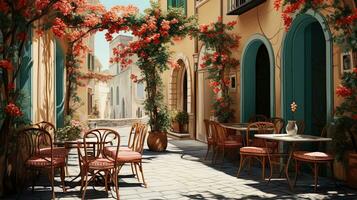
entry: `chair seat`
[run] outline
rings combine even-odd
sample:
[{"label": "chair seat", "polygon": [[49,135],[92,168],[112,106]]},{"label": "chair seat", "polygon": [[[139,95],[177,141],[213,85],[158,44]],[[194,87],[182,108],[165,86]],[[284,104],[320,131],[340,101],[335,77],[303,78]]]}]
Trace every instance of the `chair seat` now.
[{"label": "chair seat", "polygon": [[[26,165],[30,167],[39,167],[37,168],[46,167],[50,167],[51,165],[51,157],[46,157],[34,156],[32,157],[26,161]],[[60,157],[54,157],[53,160],[53,166],[57,167],[60,166],[64,166],[65,164],[65,159]]]},{"label": "chair seat", "polygon": [[[69,153],[69,150],[63,147],[54,147],[52,151],[54,157],[67,157]],[[41,148],[39,151],[39,153],[40,155],[51,156],[51,148]]]},{"label": "chair seat", "polygon": [[88,163],[86,163],[83,159],[83,164],[86,165],[86,164],[88,165],[90,169],[109,169],[114,167],[114,162],[106,158],[102,158],[98,157],[100,158],[88,158]]},{"label": "chair seat", "polygon": [[334,160],[334,156],[331,155],[323,152],[317,152],[299,151],[295,151],[293,154],[293,156],[295,159],[309,161],[313,162],[316,161],[330,161]]},{"label": "chair seat", "polygon": [[[142,156],[139,152],[136,152],[131,150],[129,151],[125,150],[123,151],[119,150],[117,158],[117,161],[121,163],[130,162],[141,160]],[[114,158],[116,153],[116,149],[112,147],[106,147],[105,150],[107,155],[108,155],[113,158]]]},{"label": "chair seat", "polygon": [[219,146],[224,146],[228,148],[230,148],[241,147],[242,145],[242,143],[234,140],[226,140],[228,141],[224,141],[224,143],[218,143]]},{"label": "chair seat", "polygon": [[[240,152],[242,153],[259,154],[266,154],[268,153],[268,149],[267,148],[259,147],[249,146],[244,147],[240,148]],[[272,150],[269,150],[269,154],[271,151]]]}]

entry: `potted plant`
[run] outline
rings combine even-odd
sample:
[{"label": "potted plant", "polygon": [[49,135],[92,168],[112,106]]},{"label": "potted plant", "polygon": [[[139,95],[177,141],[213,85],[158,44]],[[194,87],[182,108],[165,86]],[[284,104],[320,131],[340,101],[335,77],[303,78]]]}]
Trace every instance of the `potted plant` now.
[{"label": "potted plant", "polygon": [[187,112],[186,111],[182,111],[178,112],[176,111],[172,117],[171,120],[171,125],[172,131],[179,133],[186,133],[188,132],[188,128],[189,116]]},{"label": "potted plant", "polygon": [[[166,106],[164,106],[163,99],[164,99],[163,92],[161,74],[165,71],[169,69],[168,65],[170,56],[168,46],[174,38],[185,37],[194,26],[192,17],[188,18],[183,14],[182,10],[176,9],[169,9],[167,13],[163,13],[160,9],[157,3],[152,3],[152,7],[146,10],[144,15],[133,16],[126,19],[126,24],[130,27],[135,27],[132,34],[138,39],[125,46],[121,45],[121,48],[115,49],[113,60],[121,63],[122,68],[132,64],[131,56],[135,53],[138,57],[137,64],[141,72],[140,78],[133,73],[130,78],[135,82],[143,82],[146,86],[146,99],[144,103],[145,110],[149,112],[149,122],[150,130],[147,142],[149,149],[153,151],[164,151],[167,146],[167,139],[166,130],[170,125],[170,121]],[[176,65],[172,64],[173,68]]]},{"label": "potted plant", "polygon": [[330,134],[333,139],[333,151],[335,152],[337,161],[341,161],[347,165],[347,174],[346,178],[349,185],[353,187],[357,187],[357,121],[357,67],[351,72],[344,73],[341,81],[341,85],[336,90],[337,95],[343,98],[342,102],[336,109],[335,117],[329,130]]},{"label": "potted plant", "polygon": [[82,137],[85,131],[86,132],[89,128],[85,125],[84,125],[80,122],[76,120],[69,120],[69,122],[65,124],[68,124],[62,128],[58,128],[55,133],[55,140],[58,141],[69,141],[78,139]]}]

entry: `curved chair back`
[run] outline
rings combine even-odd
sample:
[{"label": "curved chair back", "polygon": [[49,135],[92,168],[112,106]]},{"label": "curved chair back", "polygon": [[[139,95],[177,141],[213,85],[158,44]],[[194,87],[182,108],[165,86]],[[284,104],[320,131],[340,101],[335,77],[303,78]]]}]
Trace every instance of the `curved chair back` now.
[{"label": "curved chair back", "polygon": [[210,124],[211,123],[210,120],[204,119],[205,129],[205,133],[207,141],[209,138],[213,138],[212,133],[213,135],[212,130]]},{"label": "curved chair back", "polygon": [[[21,152],[21,155],[27,154],[25,156],[25,160],[26,160],[33,156],[38,156],[45,159],[52,164],[53,156],[53,144],[51,134],[47,131],[43,129],[39,128],[26,128],[22,130],[21,130],[19,134],[18,142],[18,148]],[[40,150],[40,148],[49,148],[50,150],[50,157],[47,155],[43,155],[39,154]]]},{"label": "curved chair back", "polygon": [[134,151],[138,152],[142,154],[144,149],[145,139],[146,139],[148,126],[144,124],[142,124],[138,126],[138,133],[136,133],[134,142],[133,147],[133,151]]},{"label": "curved chair back", "polygon": [[128,148],[131,148],[132,150],[134,142],[135,134],[138,133],[138,126],[141,124],[138,122],[134,122],[136,123],[133,123],[129,134],[128,143]]},{"label": "curved chair back", "polygon": [[215,130],[215,138],[214,138],[217,143],[224,143],[227,139],[227,132],[226,128],[222,127],[219,123],[212,121],[210,122],[212,123]]},{"label": "curved chair back", "polygon": [[257,122],[249,124],[246,133],[246,142],[247,146],[265,147],[265,140],[258,138],[250,139],[250,134],[254,133],[255,134],[272,134],[277,132],[277,128],[276,127],[273,123],[269,122]]},{"label": "curved chair back", "polygon": [[40,122],[39,122],[35,124],[33,124],[33,127],[36,128],[43,129],[47,131],[49,133],[50,133],[52,140],[56,139],[55,138],[55,133],[56,129],[54,125],[54,124],[51,123],[46,121],[42,121]]},{"label": "curved chair back", "polygon": [[[111,129],[101,128],[97,129],[94,129],[90,130],[84,134],[83,139],[83,143],[84,155],[83,155],[78,151],[80,155],[79,155],[84,162],[88,163],[90,157],[91,158],[95,159],[98,158],[106,158],[110,160],[115,161],[114,164],[116,164],[119,151],[120,141],[120,137],[119,133]],[[107,145],[113,144],[114,143],[116,147],[115,151],[115,155],[113,152],[112,156],[106,155],[104,152],[104,147]],[[94,149],[93,147],[94,144]]]},{"label": "curved chair back", "polygon": [[277,134],[281,134],[285,126],[285,122],[284,119],[277,117],[272,117],[274,118],[270,118],[268,121],[274,124],[277,129]]},{"label": "curved chair back", "polygon": [[264,115],[260,114],[256,114],[256,115],[250,117],[248,121],[250,122],[248,123],[261,122],[267,122],[268,120],[268,118]]}]

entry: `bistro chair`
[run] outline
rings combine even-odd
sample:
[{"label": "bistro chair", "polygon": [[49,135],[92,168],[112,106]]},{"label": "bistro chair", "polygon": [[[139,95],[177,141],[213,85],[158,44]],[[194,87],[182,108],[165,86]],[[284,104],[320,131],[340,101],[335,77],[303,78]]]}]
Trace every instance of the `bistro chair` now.
[{"label": "bistro chair", "polygon": [[134,135],[136,136],[133,143],[133,149],[130,151],[119,151],[118,155],[115,155],[115,151],[113,151],[113,147],[106,147],[105,150],[106,154],[113,158],[116,156],[116,160],[119,167],[118,173],[124,164],[129,163],[135,166],[135,173],[138,180],[140,183],[140,180],[137,168],[139,168],[144,187],[147,187],[145,180],[143,171],[142,158],[144,148],[145,140],[146,139],[148,126],[143,124],[139,124],[137,128],[138,132]]},{"label": "bistro chair", "polygon": [[211,148],[212,150],[214,155],[215,147],[215,141],[213,135],[212,125],[213,125],[211,121],[206,119],[204,119],[205,129],[206,136],[207,142],[207,150],[205,158],[206,161],[210,150]]},{"label": "bistro chair", "polygon": [[[33,124],[33,127],[45,130],[51,135],[51,140],[54,141],[55,139],[54,135],[56,130],[54,125],[51,123],[46,121],[42,121],[35,124]],[[66,170],[67,175],[68,173],[68,164],[67,166],[68,161],[69,149],[68,149],[64,147],[53,147],[52,152],[54,156],[55,157],[64,158],[66,162],[66,167],[65,165]],[[39,149],[39,154],[47,156],[45,155],[51,155],[51,150],[48,146],[47,148],[43,148]]]},{"label": "bistro chair", "polygon": [[[65,166],[65,157],[55,157],[53,150],[53,143],[52,138],[50,133],[43,129],[37,128],[27,128],[20,131],[20,136],[18,145],[22,147],[21,150],[23,154],[25,148],[26,149],[25,156],[25,168],[33,172],[33,178],[35,178],[35,174],[42,170],[48,171],[48,176],[51,183],[52,194],[52,198],[55,199],[54,185],[54,181],[55,169],[60,169],[61,173],[60,174],[62,185],[63,192],[66,192],[65,185],[65,174],[64,170]],[[48,149],[48,153],[44,154],[40,153],[40,149],[44,148]],[[35,179],[33,179],[32,187],[32,191],[34,191]]]},{"label": "bistro chair", "polygon": [[256,134],[269,134],[276,133],[277,130],[274,124],[269,122],[256,122],[248,125],[246,133],[246,139],[247,145],[241,148],[240,149],[240,165],[238,170],[237,177],[238,177],[245,164],[246,160],[249,159],[249,164],[252,158],[257,159],[261,163],[262,167],[262,179],[265,180],[265,170],[267,159],[270,167],[270,178],[272,175],[272,167],[270,154],[275,152],[279,145],[277,142],[268,142],[260,138],[256,138],[253,140],[250,139],[250,135],[253,131]]},{"label": "bistro chair", "polygon": [[[293,154],[293,158],[295,161],[295,168],[296,172],[294,181],[294,185],[296,185],[297,177],[298,176],[300,167],[302,163],[306,163],[310,165],[311,167],[311,164],[313,169],[314,183],[314,190],[316,193],[318,180],[319,165],[322,164],[327,164],[327,165],[330,169],[332,176],[333,180],[334,178],[334,169],[333,171],[334,156],[331,154],[326,153],[322,152],[323,147],[322,143],[319,143],[318,147],[319,145],[318,151],[314,152],[304,151],[294,151]],[[322,131],[321,133],[321,137],[326,137],[327,135],[327,126],[325,126]]]},{"label": "bistro chair", "polygon": [[[119,133],[115,131],[110,129],[101,128],[91,130],[84,134],[83,139],[83,146],[78,143],[77,148],[80,159],[81,178],[81,183],[82,199],[85,199],[85,195],[88,184],[90,181],[94,180],[97,175],[100,175],[100,172],[104,172],[104,177],[105,189],[108,193],[108,183],[110,179],[113,180],[115,193],[116,193],[116,198],[119,199],[118,176],[118,172],[117,157],[119,152],[120,138]],[[115,156],[111,157],[104,153],[104,150],[107,144],[113,143],[117,145],[112,152]],[[88,139],[92,139],[96,140],[96,147],[94,152],[91,152],[92,146],[86,142]],[[83,153],[79,148],[83,147]],[[88,174],[92,174],[89,180]],[[108,175],[110,177],[108,180]]]},{"label": "bistro chair", "polygon": [[136,135],[138,132],[138,128],[141,124],[138,122],[134,123],[133,123],[130,130],[128,140],[127,146],[120,147],[120,151],[129,151],[133,150],[133,146]]},{"label": "bistro chair", "polygon": [[260,114],[256,114],[256,115],[251,116],[248,121],[249,123],[260,122],[267,122],[268,120],[268,118],[264,115]]},{"label": "bistro chair", "polygon": [[274,118],[270,118],[268,121],[274,124],[277,129],[277,134],[281,134],[282,133],[285,126],[285,122],[284,119],[277,117],[272,117]]},{"label": "bistro chair", "polygon": [[222,151],[222,164],[221,162],[222,166],[224,162],[224,158],[226,150],[227,149],[238,149],[243,146],[243,145],[242,141],[233,140],[229,140],[227,136],[227,132],[226,128],[222,127],[219,123],[212,121],[214,132],[214,137],[216,142],[215,147],[213,163],[216,163],[217,157],[219,151]]}]

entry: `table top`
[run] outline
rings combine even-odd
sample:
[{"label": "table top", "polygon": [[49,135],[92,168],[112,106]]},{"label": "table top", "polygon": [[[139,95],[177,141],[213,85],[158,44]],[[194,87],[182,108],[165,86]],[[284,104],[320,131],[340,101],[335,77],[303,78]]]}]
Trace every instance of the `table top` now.
[{"label": "table top", "polygon": [[241,131],[246,131],[248,127],[249,123],[221,123],[221,126],[225,128],[230,129]]},{"label": "table top", "polygon": [[281,141],[290,142],[325,142],[332,141],[332,138],[321,137],[317,136],[309,135],[297,135],[279,134],[256,134],[255,137],[264,139]]},{"label": "table top", "polygon": [[[247,131],[249,124],[250,123],[220,123],[222,127],[229,129],[231,129],[241,131]],[[257,131],[260,129],[252,127],[249,129],[252,131]],[[271,130],[273,130],[272,127]]]},{"label": "table top", "polygon": [[[82,143],[82,144],[84,143],[83,138],[80,138],[76,140],[64,141],[55,141],[54,144],[63,144],[61,145],[66,144],[73,144]],[[94,138],[86,138],[86,143],[91,144],[96,144],[98,143],[98,139],[93,137]],[[110,143],[110,141],[107,141],[107,143]]]}]

